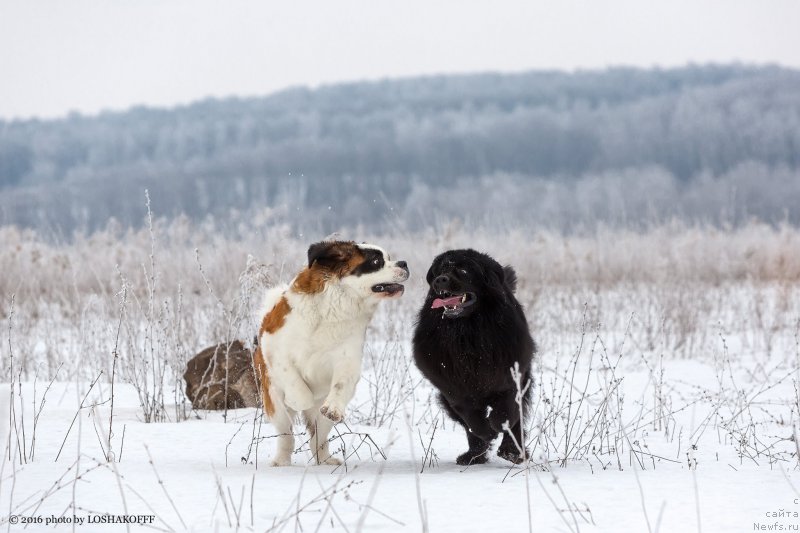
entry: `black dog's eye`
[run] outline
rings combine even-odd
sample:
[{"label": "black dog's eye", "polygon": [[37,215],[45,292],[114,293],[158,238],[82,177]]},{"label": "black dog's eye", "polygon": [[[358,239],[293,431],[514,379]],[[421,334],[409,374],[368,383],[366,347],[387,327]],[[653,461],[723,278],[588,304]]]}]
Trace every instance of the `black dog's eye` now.
[{"label": "black dog's eye", "polygon": [[457,269],[457,272],[463,275],[468,275],[468,273],[465,269],[461,268]]}]

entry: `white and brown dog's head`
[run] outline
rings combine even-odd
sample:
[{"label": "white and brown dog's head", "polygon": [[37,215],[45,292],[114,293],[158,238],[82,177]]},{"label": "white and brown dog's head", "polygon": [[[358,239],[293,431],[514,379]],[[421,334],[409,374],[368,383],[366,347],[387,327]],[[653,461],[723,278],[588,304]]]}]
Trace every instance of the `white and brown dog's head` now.
[{"label": "white and brown dog's head", "polygon": [[323,241],[310,246],[308,253],[308,265],[296,278],[292,287],[295,292],[310,294],[322,292],[329,283],[340,284],[353,290],[363,297],[389,298],[398,297],[404,292],[403,282],[409,278],[409,271],[405,261],[392,261],[388,253],[378,246],[367,244],[357,244],[351,241]]}]

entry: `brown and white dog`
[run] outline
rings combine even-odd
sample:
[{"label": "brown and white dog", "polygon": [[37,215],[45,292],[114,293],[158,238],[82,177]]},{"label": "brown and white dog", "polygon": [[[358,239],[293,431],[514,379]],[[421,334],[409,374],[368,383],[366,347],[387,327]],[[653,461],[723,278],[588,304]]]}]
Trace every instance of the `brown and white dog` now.
[{"label": "brown and white dog", "polygon": [[271,464],[275,466],[289,466],[294,445],[292,422],[296,413],[302,416],[309,432],[311,449],[316,463],[341,464],[340,460],[329,453],[328,435],[333,425],[343,419],[346,407],[353,395],[360,376],[363,346],[368,325],[381,300],[400,296],[404,289],[401,283],[408,279],[409,272],[405,261],[392,261],[386,252],[377,246],[346,241],[330,241],[313,244],[308,251],[308,265],[286,286],[273,288],[267,292],[254,362],[260,382],[264,410],[280,434]]}]

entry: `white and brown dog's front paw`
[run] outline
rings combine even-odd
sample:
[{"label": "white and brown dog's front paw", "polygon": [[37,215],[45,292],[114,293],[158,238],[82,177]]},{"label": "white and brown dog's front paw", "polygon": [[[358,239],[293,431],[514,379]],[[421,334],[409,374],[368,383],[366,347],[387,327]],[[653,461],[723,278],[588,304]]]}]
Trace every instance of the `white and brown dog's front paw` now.
[{"label": "white and brown dog's front paw", "polygon": [[330,405],[327,402],[320,407],[320,413],[332,421],[337,423],[342,421],[344,417],[344,410],[345,409]]}]

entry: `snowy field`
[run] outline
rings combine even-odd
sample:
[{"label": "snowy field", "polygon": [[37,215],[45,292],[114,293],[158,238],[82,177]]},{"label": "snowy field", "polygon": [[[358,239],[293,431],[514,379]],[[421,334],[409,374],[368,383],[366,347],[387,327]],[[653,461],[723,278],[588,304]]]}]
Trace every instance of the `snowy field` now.
[{"label": "snowy field", "polygon": [[[10,531],[86,530],[95,531],[328,531],[785,531],[800,530],[800,462],[796,440],[800,415],[800,233],[794,229],[753,226],[733,232],[664,227],[645,234],[618,231],[583,238],[538,234],[474,235],[457,228],[437,234],[374,239],[411,265],[412,278],[401,301],[384,304],[368,331],[362,379],[344,421],[334,431],[331,446],[346,462],[340,467],[314,466],[300,425],[292,467],[269,468],[275,431],[255,408],[224,412],[192,411],[181,393],[183,365],[198,349],[228,338],[251,339],[257,323],[252,312],[265,286],[290,278],[302,261],[308,242],[277,231],[262,233],[251,241],[194,231],[177,222],[136,233],[103,233],[64,245],[49,244],[37,236],[2,227],[2,371],[3,455],[0,489],[0,526]],[[409,357],[414,314],[424,298],[424,272],[436,252],[469,244],[517,267],[520,277],[519,295],[540,348],[529,436],[530,463],[516,466],[494,456],[488,464],[463,468],[454,459],[467,448],[464,433],[443,415]],[[137,514],[143,525],[96,523]]]}]

